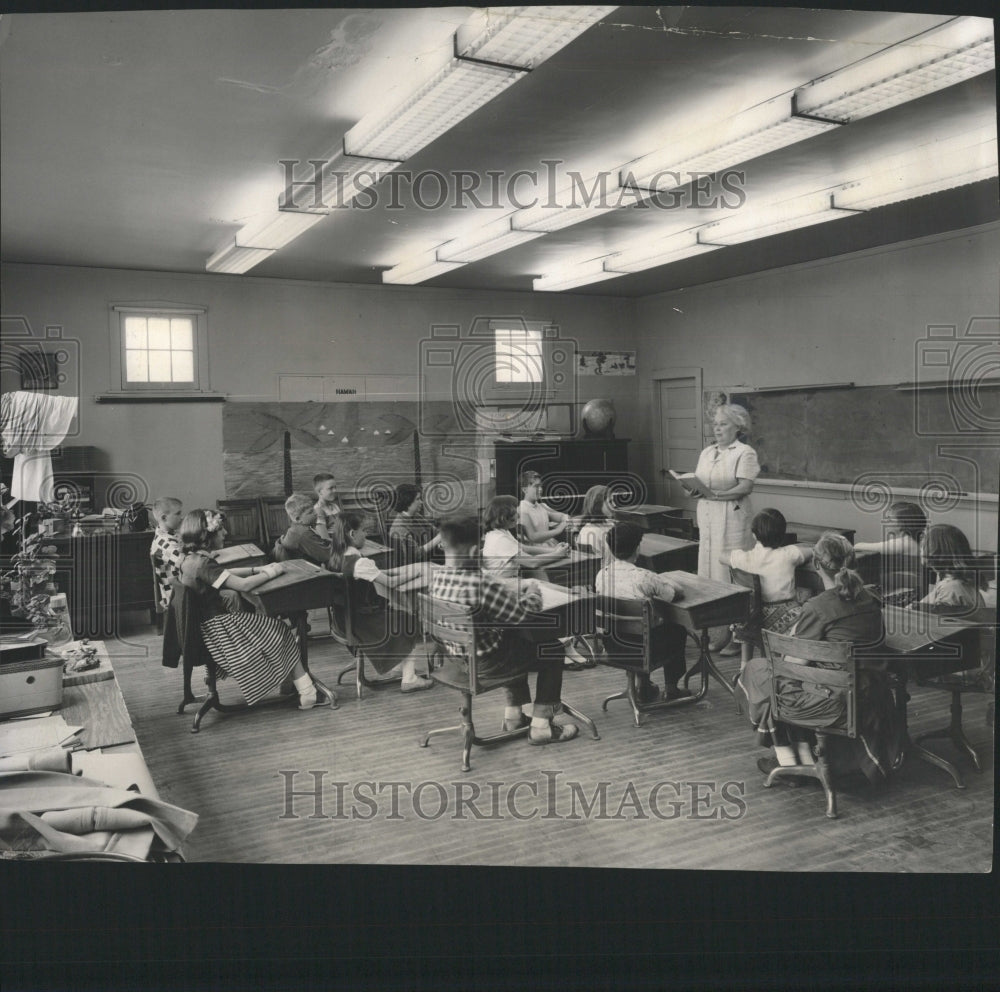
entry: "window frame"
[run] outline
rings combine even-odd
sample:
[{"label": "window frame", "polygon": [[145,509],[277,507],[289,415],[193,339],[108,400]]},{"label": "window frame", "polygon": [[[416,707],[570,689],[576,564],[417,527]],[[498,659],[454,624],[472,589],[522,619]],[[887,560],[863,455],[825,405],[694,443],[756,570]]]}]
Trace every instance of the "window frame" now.
[{"label": "window frame", "polygon": [[[154,301],[110,303],[109,313],[111,342],[110,352],[110,395],[151,398],[159,396],[170,398],[206,396],[210,394],[210,372],[208,358],[207,323],[207,306]],[[193,381],[184,383],[154,382],[127,382],[125,321],[133,316],[171,318],[186,317],[192,320],[193,348]]]},{"label": "window frame", "polygon": [[[552,379],[552,348],[559,338],[559,328],[553,321],[513,317],[509,318],[491,318],[488,323],[491,338],[490,345],[493,352],[493,363],[489,397],[484,397],[487,401],[491,398],[501,403],[533,397],[546,400],[553,390]],[[534,333],[538,335],[541,378],[537,381],[504,381],[497,379],[498,356],[496,335],[498,331]]]}]

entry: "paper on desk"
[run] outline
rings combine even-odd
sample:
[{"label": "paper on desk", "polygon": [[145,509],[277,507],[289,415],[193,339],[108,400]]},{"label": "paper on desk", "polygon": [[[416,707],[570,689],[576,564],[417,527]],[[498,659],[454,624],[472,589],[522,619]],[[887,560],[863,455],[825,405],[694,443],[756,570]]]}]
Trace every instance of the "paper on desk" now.
[{"label": "paper on desk", "polygon": [[139,793],[150,798],[159,798],[149,772],[141,755],[133,753],[117,754],[107,754],[98,749],[93,751],[77,751],[72,756],[72,767],[74,772],[113,787],[133,791],[137,789]]},{"label": "paper on desk", "polygon": [[63,744],[83,730],[82,726],[71,727],[62,717],[57,715],[31,721],[11,721],[0,725],[0,756],[6,756],[32,750],[57,746]]}]

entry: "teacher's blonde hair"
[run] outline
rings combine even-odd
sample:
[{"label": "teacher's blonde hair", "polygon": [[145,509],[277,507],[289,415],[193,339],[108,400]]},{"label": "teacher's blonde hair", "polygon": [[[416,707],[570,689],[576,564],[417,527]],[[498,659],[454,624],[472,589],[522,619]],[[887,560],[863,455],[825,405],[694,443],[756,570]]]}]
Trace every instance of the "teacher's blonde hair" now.
[{"label": "teacher's blonde hair", "polygon": [[749,431],[751,424],[751,420],[750,415],[746,408],[738,404],[720,404],[717,409],[728,420],[739,429],[745,432]]}]

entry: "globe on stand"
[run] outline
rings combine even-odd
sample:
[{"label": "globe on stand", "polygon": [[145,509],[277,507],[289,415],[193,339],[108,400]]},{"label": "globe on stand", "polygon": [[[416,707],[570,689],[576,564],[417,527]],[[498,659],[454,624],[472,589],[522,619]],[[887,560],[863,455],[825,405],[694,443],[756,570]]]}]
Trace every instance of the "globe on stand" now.
[{"label": "globe on stand", "polygon": [[581,421],[583,425],[585,436],[596,438],[613,438],[616,414],[613,402],[607,399],[592,399],[586,403],[581,412]]}]

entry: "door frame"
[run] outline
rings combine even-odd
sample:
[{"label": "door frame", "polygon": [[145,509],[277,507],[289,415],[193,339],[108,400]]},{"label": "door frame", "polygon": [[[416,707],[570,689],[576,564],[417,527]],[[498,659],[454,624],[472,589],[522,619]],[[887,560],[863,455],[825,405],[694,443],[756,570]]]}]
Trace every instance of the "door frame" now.
[{"label": "door frame", "polygon": [[669,505],[668,497],[669,493],[665,477],[666,467],[663,463],[663,418],[660,401],[660,385],[662,381],[681,378],[694,378],[697,403],[697,438],[703,438],[704,405],[703,400],[703,367],[666,367],[653,370],[651,377],[653,399],[652,406],[656,422],[655,427],[656,445],[654,455],[654,465],[656,476],[655,486],[658,498],[662,500],[664,505]]}]

